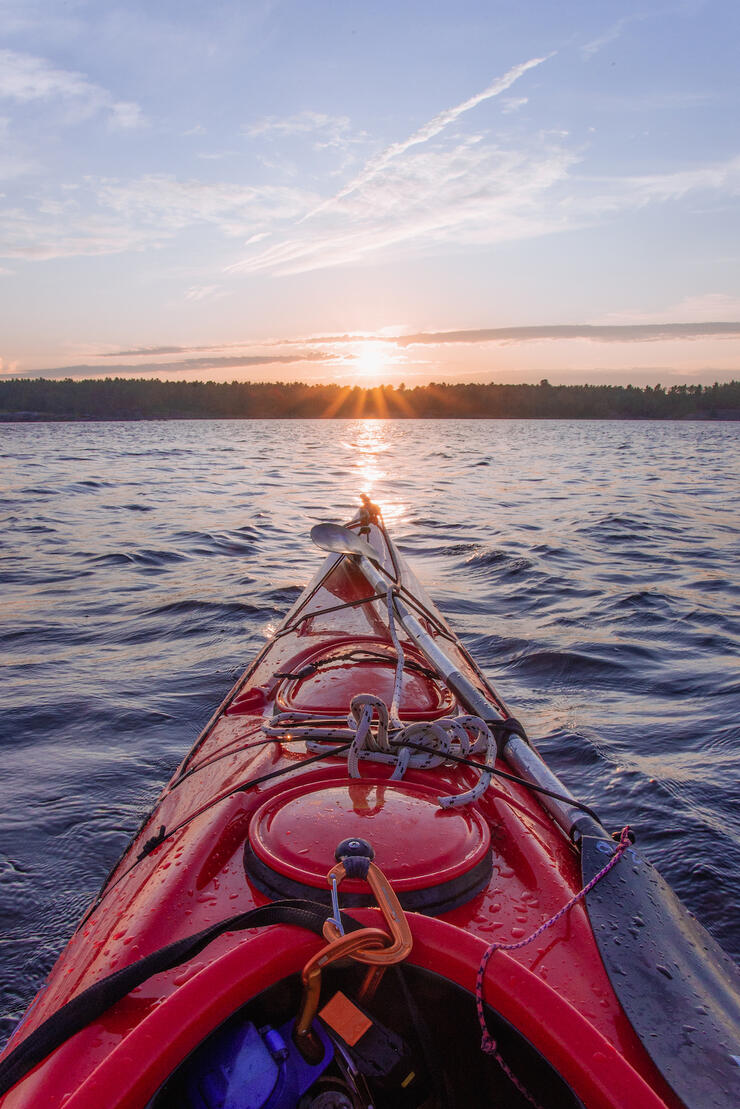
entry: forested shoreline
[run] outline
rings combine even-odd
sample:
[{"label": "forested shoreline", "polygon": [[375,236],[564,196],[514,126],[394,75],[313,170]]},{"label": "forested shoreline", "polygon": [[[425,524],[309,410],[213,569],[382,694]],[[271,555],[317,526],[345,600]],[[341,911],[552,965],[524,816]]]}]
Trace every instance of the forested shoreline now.
[{"label": "forested shoreline", "polygon": [[370,388],[300,383],[203,382],[148,379],[105,378],[85,380],[11,379],[0,382],[0,417],[1,421],[195,419],[440,418],[643,419],[740,419],[740,381],[710,385],[636,386],[602,385],[552,385],[544,380],[537,384],[432,384],[410,388],[386,385]]}]

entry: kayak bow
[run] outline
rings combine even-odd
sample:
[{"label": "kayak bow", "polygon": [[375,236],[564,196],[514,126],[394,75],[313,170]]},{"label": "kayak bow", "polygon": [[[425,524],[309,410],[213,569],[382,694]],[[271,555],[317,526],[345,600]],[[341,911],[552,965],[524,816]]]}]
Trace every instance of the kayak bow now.
[{"label": "kayak bow", "polygon": [[349,528],[319,524],[311,535],[330,557],[215,714],[110,875],[0,1059],[0,1103],[4,1109],[181,1109],[362,1109],[391,1107],[538,1106],[542,1109],[729,1109],[740,1103],[740,973],[633,846],[627,828],[615,844],[593,811],[576,799],[548,767],[397,553],[377,508],[368,499]]}]

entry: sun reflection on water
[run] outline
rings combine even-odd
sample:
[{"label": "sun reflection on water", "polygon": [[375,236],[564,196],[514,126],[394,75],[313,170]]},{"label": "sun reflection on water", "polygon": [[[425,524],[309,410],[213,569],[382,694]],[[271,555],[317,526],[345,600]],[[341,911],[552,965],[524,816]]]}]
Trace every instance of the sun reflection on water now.
[{"label": "sun reflection on water", "polygon": [[343,445],[354,455],[353,468],[353,476],[356,482],[356,490],[367,494],[380,508],[386,522],[398,522],[406,516],[407,506],[389,494],[388,484],[391,479],[391,475],[385,466],[383,456],[391,447],[392,427],[387,421],[371,418],[365,418],[354,422],[349,438]]}]

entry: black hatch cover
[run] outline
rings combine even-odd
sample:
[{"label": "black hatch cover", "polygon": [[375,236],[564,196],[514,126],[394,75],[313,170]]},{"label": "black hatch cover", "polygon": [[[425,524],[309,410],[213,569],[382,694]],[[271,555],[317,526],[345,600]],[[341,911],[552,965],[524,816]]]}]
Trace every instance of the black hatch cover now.
[{"label": "black hatch cover", "polygon": [[[740,970],[680,901],[654,867],[633,847],[587,896],[586,903],[595,939],[616,995],[645,1048],[663,1076],[688,1109],[737,1109],[740,1104]],[[608,840],[585,836],[582,841],[582,873],[584,885],[601,870],[616,846]]]}]

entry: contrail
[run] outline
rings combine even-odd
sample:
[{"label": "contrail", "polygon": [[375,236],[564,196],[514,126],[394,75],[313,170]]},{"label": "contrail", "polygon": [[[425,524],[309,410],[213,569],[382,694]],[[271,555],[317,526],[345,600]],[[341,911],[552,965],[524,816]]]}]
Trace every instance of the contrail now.
[{"label": "contrail", "polygon": [[424,143],[434,137],[463,114],[486,100],[494,97],[507,90],[527,71],[541,64],[554,55],[550,54],[543,57],[534,58],[513,67],[502,76],[494,80],[487,88],[456,106],[441,112],[405,140],[391,145],[375,159],[367,164],[363,171],[352,181],[333,197],[325,201],[300,219],[299,224],[322,212],[358,189],[384,169],[391,161],[406,152],[410,147]]}]

